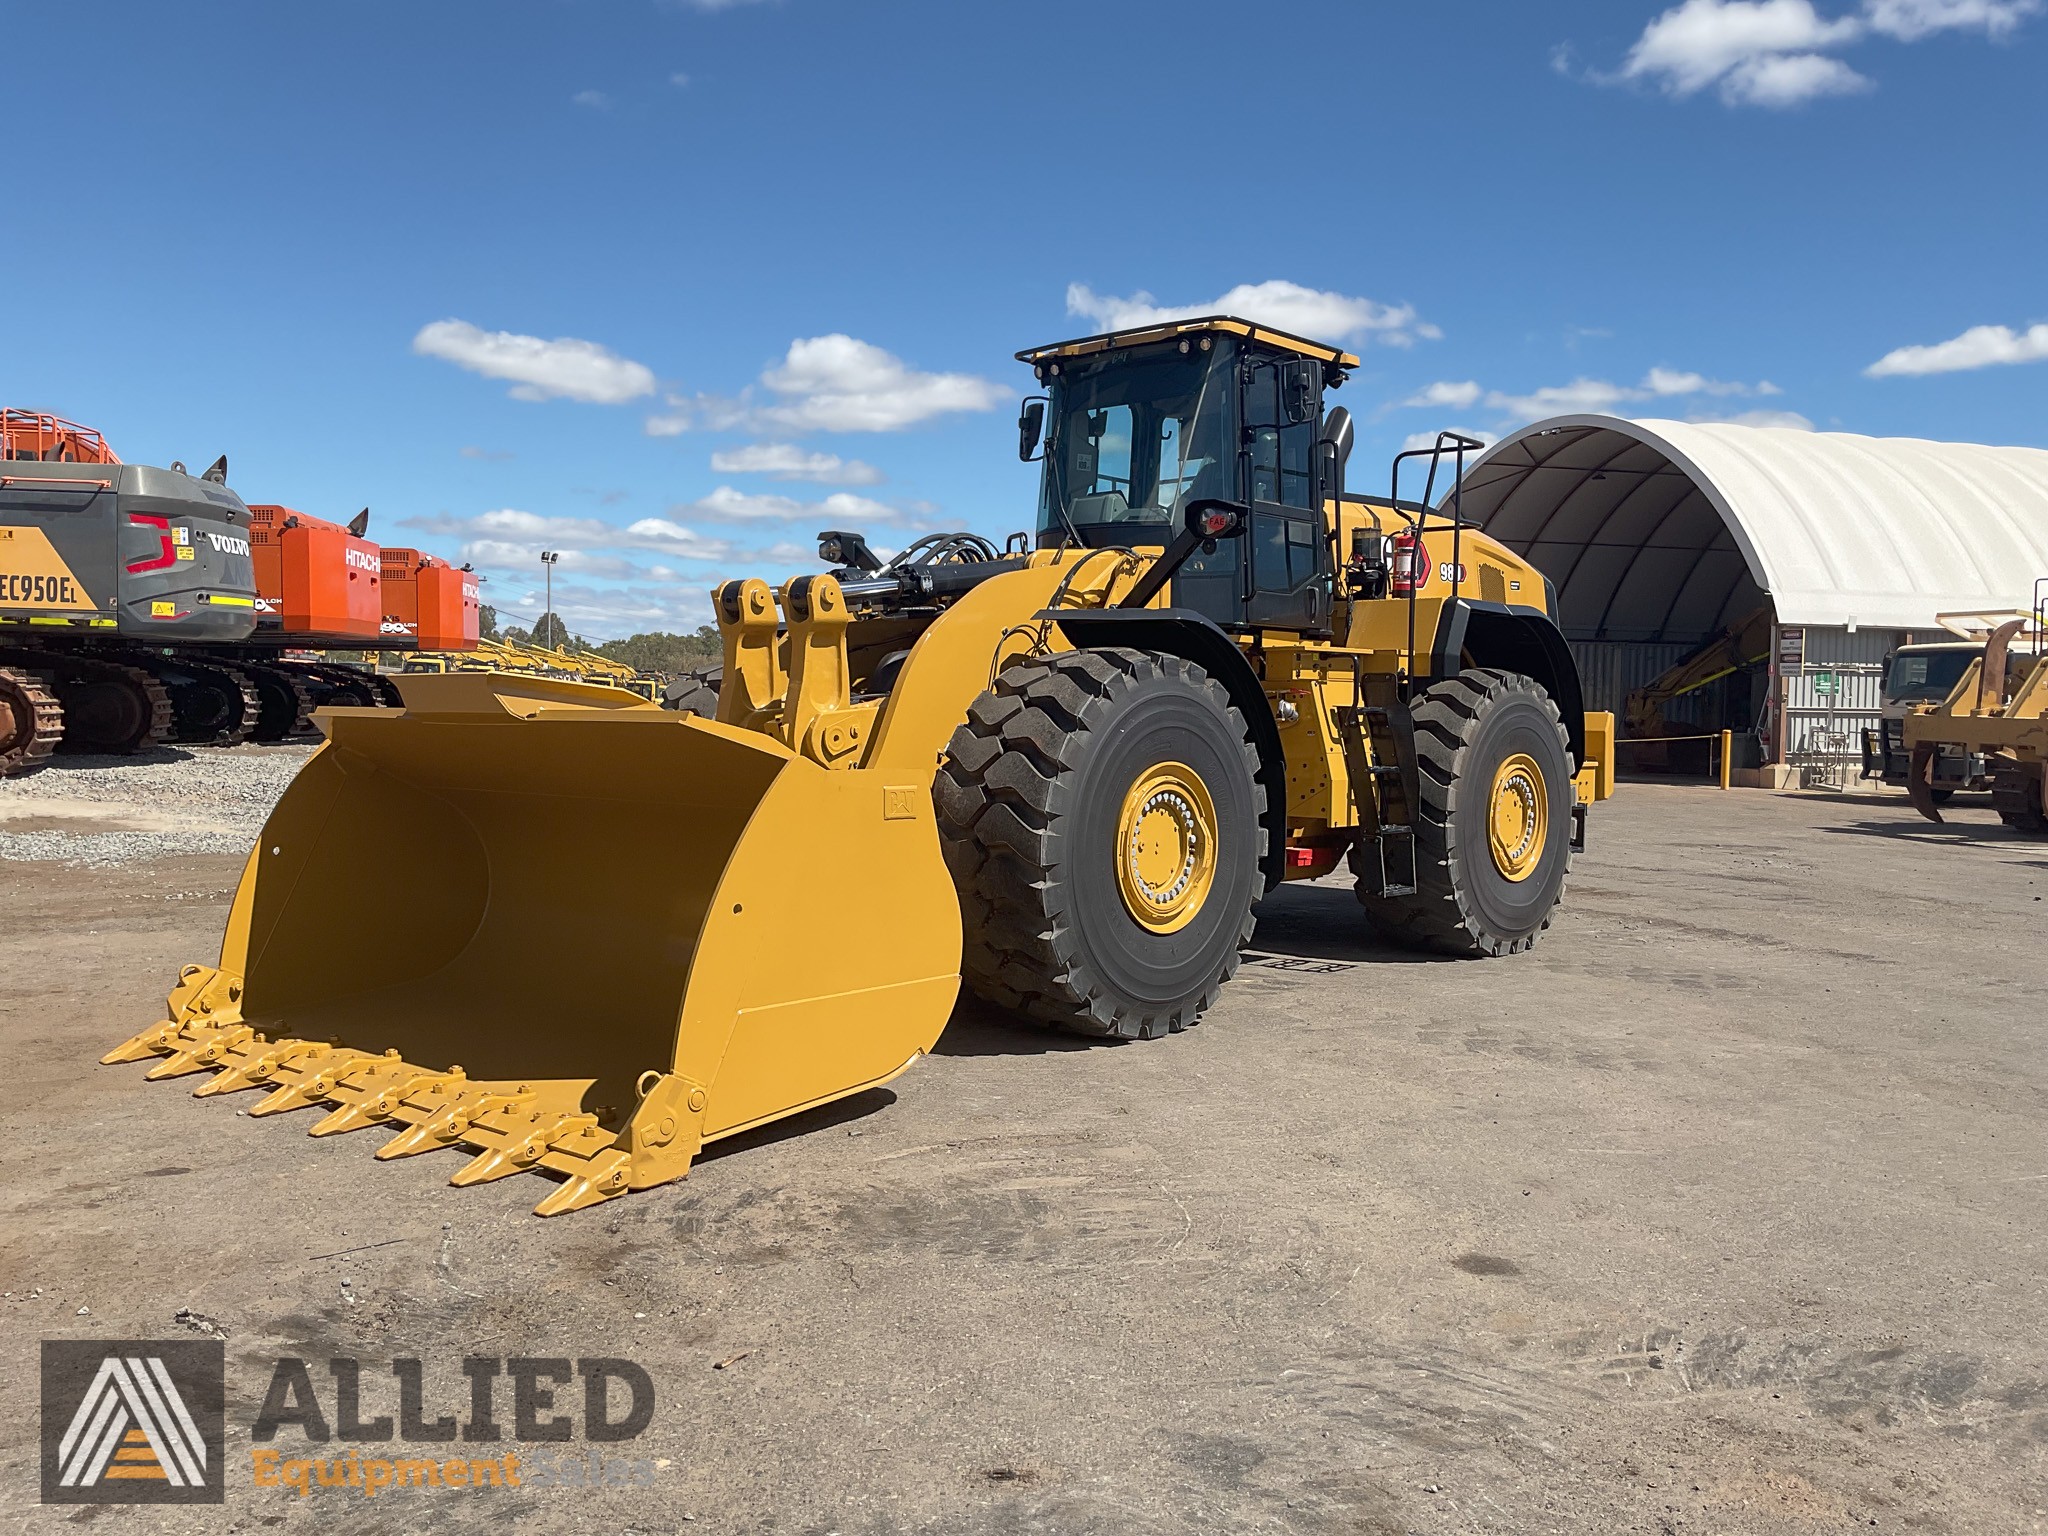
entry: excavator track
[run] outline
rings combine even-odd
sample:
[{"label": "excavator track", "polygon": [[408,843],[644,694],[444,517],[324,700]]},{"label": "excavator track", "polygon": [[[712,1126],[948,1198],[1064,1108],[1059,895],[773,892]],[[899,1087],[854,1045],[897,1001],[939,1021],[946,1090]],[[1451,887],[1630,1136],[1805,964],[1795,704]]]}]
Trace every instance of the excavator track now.
[{"label": "excavator track", "polygon": [[62,747],[66,752],[126,755],[168,740],[175,725],[170,692],[148,670],[119,661],[73,653],[0,651],[0,665],[33,672],[53,687],[63,715]]},{"label": "excavator track", "polygon": [[0,777],[24,774],[42,765],[56,750],[64,734],[63,710],[54,692],[34,673],[14,667],[0,667]]},{"label": "excavator track", "polygon": [[316,704],[323,706],[330,704],[347,707],[383,707],[387,702],[375,674],[349,666],[299,663],[296,668],[315,682]]},{"label": "excavator track", "polygon": [[174,717],[170,740],[187,745],[238,745],[248,739],[260,718],[261,704],[255,685],[236,667],[200,662],[185,654],[172,657],[136,657],[168,689]]},{"label": "excavator track", "polygon": [[313,697],[295,667],[287,664],[244,664],[240,669],[251,681],[259,697],[259,715],[250,738],[258,742],[271,743],[306,734],[312,730]]}]

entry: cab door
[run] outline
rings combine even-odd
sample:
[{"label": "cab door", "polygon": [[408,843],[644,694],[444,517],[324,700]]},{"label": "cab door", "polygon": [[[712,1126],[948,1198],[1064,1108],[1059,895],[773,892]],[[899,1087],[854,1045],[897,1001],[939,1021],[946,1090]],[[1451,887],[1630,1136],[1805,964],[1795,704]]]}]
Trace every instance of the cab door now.
[{"label": "cab door", "polygon": [[1328,543],[1317,502],[1315,441],[1320,414],[1321,368],[1306,359],[1248,359],[1243,372],[1243,438],[1250,523],[1244,543],[1247,567],[1245,621],[1251,627],[1326,632],[1331,600]]}]

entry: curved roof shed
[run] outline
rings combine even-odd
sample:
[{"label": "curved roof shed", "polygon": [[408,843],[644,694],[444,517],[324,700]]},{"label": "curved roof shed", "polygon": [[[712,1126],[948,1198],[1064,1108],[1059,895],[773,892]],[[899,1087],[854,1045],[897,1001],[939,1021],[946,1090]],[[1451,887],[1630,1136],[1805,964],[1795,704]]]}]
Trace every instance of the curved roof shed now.
[{"label": "curved roof shed", "polygon": [[2026,605],[2035,575],[2048,575],[2048,451],[1764,427],[1573,415],[1537,422],[1496,443],[1470,465],[1463,487],[1463,514],[1541,568],[1557,587],[1564,630],[1569,638],[1699,643],[1770,598],[1782,624],[1931,630],[1937,612]]}]

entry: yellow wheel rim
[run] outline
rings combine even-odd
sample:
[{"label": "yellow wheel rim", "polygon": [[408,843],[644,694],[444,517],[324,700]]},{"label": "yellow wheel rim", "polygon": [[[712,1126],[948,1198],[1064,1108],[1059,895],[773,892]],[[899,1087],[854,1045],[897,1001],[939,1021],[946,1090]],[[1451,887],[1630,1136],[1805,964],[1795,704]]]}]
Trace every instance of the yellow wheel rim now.
[{"label": "yellow wheel rim", "polygon": [[1549,808],[1547,791],[1541,767],[1529,755],[1517,753],[1505,759],[1495,774],[1489,804],[1489,844],[1495,866],[1508,881],[1519,882],[1529,877],[1535,870],[1547,845]]},{"label": "yellow wheel rim", "polygon": [[1179,762],[1156,765],[1141,776],[1126,795],[1119,818],[1116,859],[1119,887],[1127,910],[1140,925],[1155,933],[1171,933],[1183,927],[1197,915],[1214,884],[1217,865],[1217,820],[1213,802],[1198,773]]}]

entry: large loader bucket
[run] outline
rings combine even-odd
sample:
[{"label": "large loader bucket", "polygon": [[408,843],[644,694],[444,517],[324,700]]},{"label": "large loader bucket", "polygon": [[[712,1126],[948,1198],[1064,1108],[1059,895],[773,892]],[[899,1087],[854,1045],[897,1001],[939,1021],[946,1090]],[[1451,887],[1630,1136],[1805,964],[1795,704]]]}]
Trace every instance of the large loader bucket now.
[{"label": "large loader bucket", "polygon": [[269,1088],[252,1114],[331,1104],[315,1135],[383,1123],[400,1132],[380,1157],[462,1143],[479,1152],[455,1183],[544,1167],[569,1178],[538,1207],[546,1215],[682,1176],[699,1144],[890,1079],[932,1047],[956,999],[961,938],[958,902],[939,850],[928,783],[868,770],[827,771],[762,734],[668,711],[603,685],[461,673],[407,678],[405,710],[325,711],[327,741],[280,800],[244,870],[217,968],[188,967],[170,1000],[170,1018],[109,1054],[108,1062],[162,1056],[151,1077],[220,1069],[198,1092]]}]

